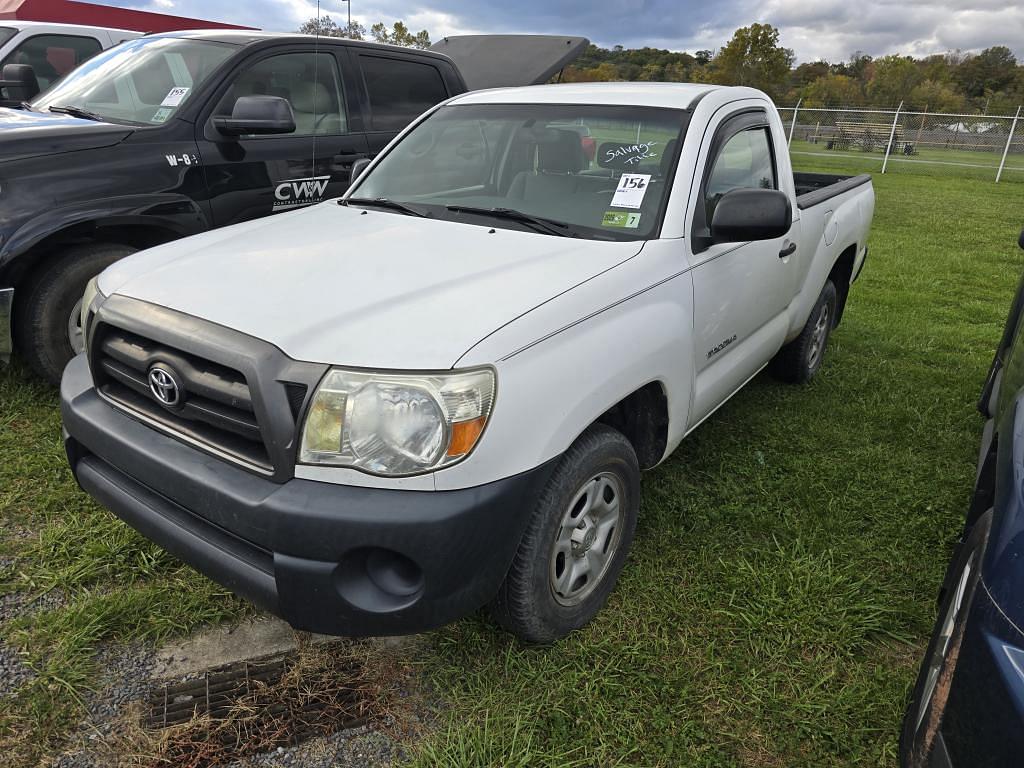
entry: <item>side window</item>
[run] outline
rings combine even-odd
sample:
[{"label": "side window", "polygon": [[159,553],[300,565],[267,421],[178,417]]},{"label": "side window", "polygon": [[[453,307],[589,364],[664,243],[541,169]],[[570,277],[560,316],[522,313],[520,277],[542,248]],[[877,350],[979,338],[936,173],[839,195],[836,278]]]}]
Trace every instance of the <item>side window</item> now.
[{"label": "side window", "polygon": [[449,97],[440,73],[434,66],[412,61],[362,55],[360,60],[370,102],[372,131],[399,131],[429,108]]},{"label": "side window", "polygon": [[289,101],[295,117],[296,131],[292,136],[335,135],[348,133],[348,121],[340,75],[335,57],[326,53],[290,53],[276,55],[262,60],[243,71],[234,81],[215,111],[217,115],[230,116],[238,97],[260,95],[278,96]]},{"label": "side window", "polygon": [[102,47],[98,40],[88,37],[60,35],[38,35],[28,39],[11,52],[0,64],[26,64],[33,67],[41,89],[45,91],[57,80],[100,51]]},{"label": "side window", "polygon": [[716,159],[706,185],[705,200],[707,220],[710,223],[717,202],[726,193],[736,189],[747,188],[777,189],[777,184],[768,128],[757,127],[741,131],[729,139],[722,148]]}]

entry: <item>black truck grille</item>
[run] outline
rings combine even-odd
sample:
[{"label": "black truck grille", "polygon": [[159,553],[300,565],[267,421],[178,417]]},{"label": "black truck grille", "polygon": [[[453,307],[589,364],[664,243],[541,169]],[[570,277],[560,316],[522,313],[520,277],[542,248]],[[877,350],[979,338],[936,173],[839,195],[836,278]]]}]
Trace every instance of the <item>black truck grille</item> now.
[{"label": "black truck grille", "polygon": [[[243,374],[239,371],[110,325],[97,327],[93,340],[92,373],[99,392],[111,401],[144,420],[202,448],[261,472],[271,474],[274,470],[253,402],[252,392]],[[177,401],[172,407],[160,402],[150,385],[150,371],[158,364],[176,376]]]}]

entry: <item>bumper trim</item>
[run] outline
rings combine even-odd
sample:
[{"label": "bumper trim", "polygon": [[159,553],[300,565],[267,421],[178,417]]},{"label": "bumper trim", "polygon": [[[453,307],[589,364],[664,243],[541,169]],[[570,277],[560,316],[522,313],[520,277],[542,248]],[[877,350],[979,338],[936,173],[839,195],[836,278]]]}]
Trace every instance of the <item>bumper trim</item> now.
[{"label": "bumper trim", "polygon": [[208,577],[266,610],[277,612],[278,598],[271,555],[207,523],[201,523],[188,511],[146,488],[95,456],[86,456],[76,464],[76,476],[82,488],[105,507],[115,510],[122,520],[178,558],[185,560]]}]

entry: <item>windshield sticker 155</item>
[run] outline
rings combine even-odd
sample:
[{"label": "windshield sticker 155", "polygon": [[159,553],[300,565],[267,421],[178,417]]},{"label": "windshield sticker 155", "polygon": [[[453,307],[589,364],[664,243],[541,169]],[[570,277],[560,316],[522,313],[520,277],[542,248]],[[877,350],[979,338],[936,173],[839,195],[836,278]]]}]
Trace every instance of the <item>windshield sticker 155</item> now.
[{"label": "windshield sticker 155", "polygon": [[612,207],[629,208],[636,209],[641,207],[644,198],[651,178],[650,174],[633,174],[623,173],[621,177],[611,202]]},{"label": "windshield sticker 155", "polygon": [[321,202],[325,193],[331,176],[320,176],[281,181],[277,186],[274,193],[275,199],[273,206],[273,210],[277,211],[290,208],[305,206]]},{"label": "windshield sticker 155", "polygon": [[640,213],[613,211],[608,211],[603,214],[602,226],[606,227],[625,228],[634,229],[638,228],[642,214]]},{"label": "windshield sticker 155", "polygon": [[174,87],[166,95],[160,106],[173,108],[179,106],[190,91],[190,87]]}]

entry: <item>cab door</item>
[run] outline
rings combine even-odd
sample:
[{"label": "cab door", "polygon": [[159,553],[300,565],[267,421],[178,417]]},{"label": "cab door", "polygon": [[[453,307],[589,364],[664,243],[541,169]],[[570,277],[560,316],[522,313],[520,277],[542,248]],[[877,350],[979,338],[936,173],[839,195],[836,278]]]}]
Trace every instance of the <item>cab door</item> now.
[{"label": "cab door", "polygon": [[[338,55],[345,50],[338,46],[316,48],[291,46],[266,51],[246,61],[222,84],[200,124],[198,141],[215,226],[222,226],[311,205],[340,194],[347,188],[352,162],[367,155],[366,139],[359,117],[351,121],[350,85],[344,81]],[[296,124],[295,132],[283,135],[228,137],[220,135],[213,126],[213,116],[230,116],[237,98],[253,95],[269,95],[284,98],[291,104]]]},{"label": "cab door", "polygon": [[761,369],[782,346],[788,326],[787,308],[795,295],[798,261],[794,258],[798,221],[783,238],[744,243],[712,243],[709,236],[715,205],[729,191],[745,188],[781,189],[775,151],[779,138],[774,135],[764,108],[751,110],[737,110],[722,119],[711,137],[692,215],[690,243],[694,299],[695,385],[691,426],[702,419]]}]

